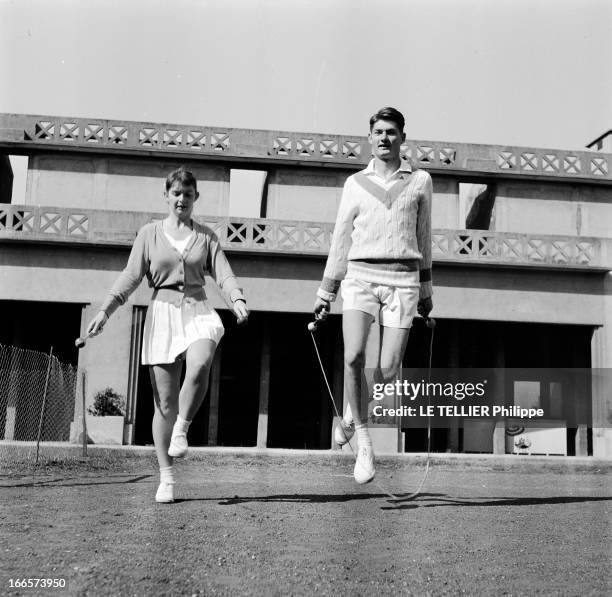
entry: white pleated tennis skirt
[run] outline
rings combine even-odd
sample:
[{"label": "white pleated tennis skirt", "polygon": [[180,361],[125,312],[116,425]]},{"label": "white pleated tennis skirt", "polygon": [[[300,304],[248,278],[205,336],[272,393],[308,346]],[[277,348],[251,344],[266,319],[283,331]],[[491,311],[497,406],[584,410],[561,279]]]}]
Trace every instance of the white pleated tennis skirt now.
[{"label": "white pleated tennis skirt", "polygon": [[204,339],[212,340],[218,345],[224,333],[224,328],[218,313],[204,301],[185,298],[179,306],[165,301],[152,300],[147,311],[144,328],[142,354],[142,361],[143,365],[166,364],[175,362],[178,356],[183,354],[192,343]]}]

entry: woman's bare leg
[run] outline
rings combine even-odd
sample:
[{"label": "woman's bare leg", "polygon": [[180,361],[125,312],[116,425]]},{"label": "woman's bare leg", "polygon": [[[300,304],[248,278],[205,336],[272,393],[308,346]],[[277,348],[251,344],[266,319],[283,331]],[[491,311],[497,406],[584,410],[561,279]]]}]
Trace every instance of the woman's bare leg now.
[{"label": "woman's bare leg", "polygon": [[154,397],[155,409],[152,425],[153,439],[160,468],[172,466],[173,459],[167,454],[173,426],[178,412],[180,373],[182,364],[180,361],[170,364],[154,365],[150,366],[150,374]]},{"label": "woman's bare leg", "polygon": [[184,420],[191,421],[199,409],[205,397],[208,388],[210,372],[217,345],[213,340],[200,340],[191,344],[186,351],[186,367],[185,378],[181,387],[179,397],[179,414]]}]

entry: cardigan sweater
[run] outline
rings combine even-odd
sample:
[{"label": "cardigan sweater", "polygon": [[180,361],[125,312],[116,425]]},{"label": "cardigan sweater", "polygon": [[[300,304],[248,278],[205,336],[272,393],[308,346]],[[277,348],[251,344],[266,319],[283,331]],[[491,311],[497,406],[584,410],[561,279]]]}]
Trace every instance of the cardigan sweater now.
[{"label": "cardigan sweater", "polygon": [[372,159],[367,168],[349,177],[344,186],[322,283],[317,293],[319,297],[329,301],[334,301],[341,281],[348,274],[363,281],[392,286],[400,286],[412,283],[411,277],[403,275],[408,271],[419,271],[420,287],[419,298],[423,299],[432,296],[431,206],[432,194],[432,180],[430,175],[422,170],[413,171],[406,161],[386,182],[376,175]]},{"label": "cardigan sweater", "polygon": [[130,294],[136,289],[146,274],[149,286],[155,289],[153,299],[169,302],[179,306],[185,297],[203,301],[206,297],[204,290],[205,274],[209,271],[215,281],[232,302],[245,298],[222,249],[218,237],[209,228],[192,221],[193,235],[182,254],[167,239],[161,222],[150,223],[141,228],[135,240],[126,266],[111,289],[101,308],[109,317],[121,305],[125,303]]}]

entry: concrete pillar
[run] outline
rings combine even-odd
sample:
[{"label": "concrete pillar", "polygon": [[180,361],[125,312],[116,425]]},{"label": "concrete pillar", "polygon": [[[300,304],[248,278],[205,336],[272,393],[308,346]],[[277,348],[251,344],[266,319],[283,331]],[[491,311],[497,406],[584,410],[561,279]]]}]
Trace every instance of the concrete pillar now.
[{"label": "concrete pillar", "polygon": [[[590,393],[590,385],[583,375],[573,376],[574,416],[576,422],[575,451],[575,456],[588,456],[588,413],[587,400]],[[573,367],[577,368],[581,365],[580,356],[576,346],[573,346]]]},{"label": "concrete pillar", "polygon": [[[497,335],[495,365],[495,375],[494,400],[496,405],[507,406],[506,389],[505,356],[505,348],[502,335],[501,336],[501,329]],[[493,454],[505,454],[506,449],[505,442],[505,431],[506,429],[505,422],[503,419],[496,422],[493,434]]]},{"label": "concrete pillar", "polygon": [[143,307],[133,308],[133,321],[130,344],[130,356],[128,385],[126,395],[126,406],[125,423],[124,444],[131,445],[133,442],[133,436],[137,405],[137,395],[142,346],[142,332],[146,311]]},{"label": "concrete pillar", "polygon": [[610,349],[612,342],[610,331],[606,326],[596,327],[593,333],[591,344],[593,374],[592,379],[592,422],[593,444],[593,456],[601,458],[612,458],[612,431],[611,427],[612,401],[612,376],[610,372],[611,362]]},{"label": "concrete pillar", "polygon": [[28,162],[28,167],[26,184],[25,205],[36,205],[37,201],[40,173],[39,163],[40,161],[40,156],[36,155],[31,155]]},{"label": "concrete pillar", "polygon": [[588,428],[587,424],[579,423],[577,429],[575,440],[575,456],[588,456]]},{"label": "concrete pillar", "polygon": [[612,272],[607,272],[604,276],[602,298],[604,302],[603,309],[605,316],[604,325],[596,328],[593,333],[591,344],[591,365],[594,370],[592,380],[592,420],[593,442],[593,457],[612,458],[612,377],[611,373],[612,365]]},{"label": "concrete pillar", "polygon": [[262,342],[260,366],[259,408],[257,435],[257,448],[265,448],[267,445],[268,421],[268,412],[270,381],[270,371],[271,341],[269,327],[264,325],[262,337]]},{"label": "concrete pillar", "polygon": [[87,207],[101,209],[106,209],[108,194],[107,190],[108,182],[108,158],[103,159],[98,159],[93,162],[94,171],[93,178],[93,195],[90,199],[90,203]]},{"label": "concrete pillar", "polygon": [[218,442],[219,400],[220,386],[220,377],[222,346],[216,350],[211,368],[209,390],[209,413],[208,440],[207,442],[209,446],[216,446]]}]

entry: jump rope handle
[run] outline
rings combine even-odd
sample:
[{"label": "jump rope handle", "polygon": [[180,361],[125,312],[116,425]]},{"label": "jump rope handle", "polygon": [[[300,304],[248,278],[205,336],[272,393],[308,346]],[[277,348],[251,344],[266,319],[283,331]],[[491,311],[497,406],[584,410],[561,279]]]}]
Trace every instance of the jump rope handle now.
[{"label": "jump rope handle", "polygon": [[308,322],[307,328],[309,332],[313,333],[317,330],[320,323],[324,321],[324,319],[320,314],[316,313],[315,314],[315,320],[309,323]]},{"label": "jump rope handle", "polygon": [[79,349],[83,348],[86,344],[87,340],[89,337],[87,334],[86,336],[77,338],[75,341],[75,346]]},{"label": "jump rope handle", "polygon": [[308,322],[307,328],[309,332],[313,333],[317,330],[319,325],[321,321],[323,321],[321,317],[319,315],[315,315],[315,320],[309,323]]}]

